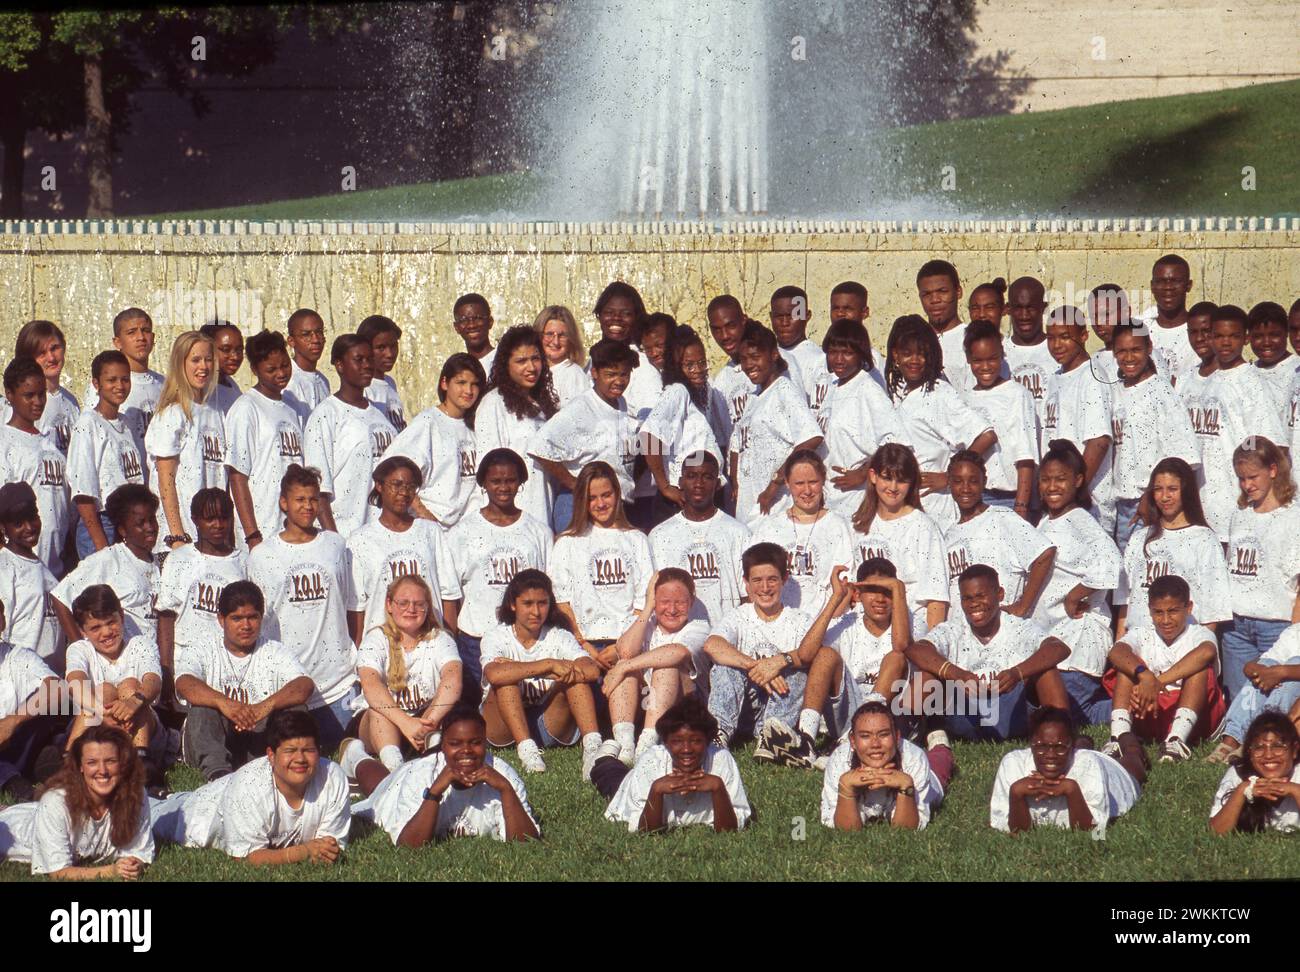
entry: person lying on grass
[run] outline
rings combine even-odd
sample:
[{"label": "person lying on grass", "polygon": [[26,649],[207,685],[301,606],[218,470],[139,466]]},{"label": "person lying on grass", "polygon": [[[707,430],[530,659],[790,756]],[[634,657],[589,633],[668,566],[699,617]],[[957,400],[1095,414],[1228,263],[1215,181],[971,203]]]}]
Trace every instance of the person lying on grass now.
[{"label": "person lying on grass", "polygon": [[890,704],[907,676],[906,650],[910,643],[910,620],[904,587],[892,562],[883,558],[869,558],[858,567],[856,582],[847,582],[845,566],[834,566],[831,578],[832,594],[799,645],[799,664],[809,666],[802,708],[795,728],[779,724],[772,729],[773,748],[781,765],[812,767],[817,756],[814,740],[821,720],[824,716],[832,746],[849,732],[851,718],[866,697],[875,696]]},{"label": "person lying on grass", "polygon": [[1254,718],[1266,711],[1288,713],[1300,702],[1300,625],[1291,625],[1280,635],[1275,643],[1257,660],[1246,664],[1243,669],[1247,684],[1232,701],[1227,712],[1224,732],[1216,748],[1205,761],[1211,763],[1227,764],[1243,757],[1242,739]]},{"label": "person lying on grass", "polygon": [[1040,825],[1092,831],[1095,838],[1103,840],[1108,823],[1132,809],[1147,775],[1140,748],[1126,745],[1119,760],[1087,748],[1076,748],[1076,735],[1068,711],[1053,706],[1037,710],[1030,718],[1030,747],[1009,752],[1002,759],[995,778],[990,808],[990,825],[995,829],[1014,834]]},{"label": "person lying on grass", "polygon": [[481,644],[484,698],[481,709],[487,724],[488,741],[498,749],[514,742],[524,772],[543,772],[547,769],[539,747],[571,746],[583,739],[583,778],[588,778],[600,738],[592,686],[602,675],[596,660],[581,647],[569,629],[569,622],[558,608],[549,576],[530,567],[518,572],[507,587],[497,614],[499,624],[485,634]]},{"label": "person lying on grass", "polygon": [[896,719],[887,703],[870,699],[857,708],[853,715],[849,733],[829,757],[824,774],[821,801],[821,820],[825,826],[840,830],[857,831],[870,822],[887,821],[891,826],[907,829],[925,829],[934,808],[943,800],[944,792],[940,781],[931,769],[924,750],[900,736]]},{"label": "person lying on grass", "polygon": [[682,698],[657,720],[661,742],[645,751],[630,770],[619,761],[615,741],[603,743],[590,778],[603,797],[611,800],[604,814],[607,820],[626,824],[630,832],[655,832],[697,824],[712,826],[715,832],[735,831],[744,827],[752,814],[737,764],[728,750],[717,743],[718,724],[703,701],[693,695]]},{"label": "person lying on grass", "polygon": [[1268,829],[1290,832],[1300,829],[1300,771],[1297,767],[1297,759],[1300,755],[1300,734],[1291,718],[1282,712],[1266,711],[1254,719],[1245,733],[1242,748],[1244,759],[1227,770],[1216,792],[1211,809],[1210,828],[1220,836],[1237,831],[1253,833]]},{"label": "person lying on grass", "polygon": [[395,846],[415,848],[446,837],[488,837],[505,842],[540,837],[539,829],[529,806],[523,781],[509,765],[487,753],[486,721],[477,710],[459,705],[444,719],[440,747],[430,754],[404,763],[391,773],[377,759],[363,758],[350,765],[345,758],[344,770],[355,777],[368,798],[352,806],[352,815],[370,821],[388,834]]},{"label": "person lying on grass", "polygon": [[347,777],[339,766],[319,754],[319,731],[315,719],[304,709],[276,710],[266,721],[266,755],[247,763],[234,773],[191,791],[178,793],[152,805],[154,837],[188,847],[214,847],[254,865],[270,866],[307,861],[335,864],[346,847],[351,820]]},{"label": "person lying on grass", "polygon": [[1187,582],[1174,574],[1155,579],[1147,592],[1152,626],[1132,628],[1113,646],[1108,657],[1113,668],[1106,681],[1112,686],[1111,740],[1102,751],[1116,756],[1122,734],[1132,731],[1143,739],[1165,738],[1159,762],[1181,762],[1190,758],[1190,744],[1216,726],[1226,710],[1215,672],[1218,657],[1214,632],[1189,620],[1193,607]]},{"label": "person lying on grass", "polygon": [[122,729],[102,724],[85,728],[65,756],[63,768],[48,781],[47,789],[38,802],[22,803],[0,810],[0,860],[30,864],[32,874],[46,874],[55,879],[82,880],[110,877],[137,880],[154,858],[155,850],[144,786],[145,772],[130,738]]}]

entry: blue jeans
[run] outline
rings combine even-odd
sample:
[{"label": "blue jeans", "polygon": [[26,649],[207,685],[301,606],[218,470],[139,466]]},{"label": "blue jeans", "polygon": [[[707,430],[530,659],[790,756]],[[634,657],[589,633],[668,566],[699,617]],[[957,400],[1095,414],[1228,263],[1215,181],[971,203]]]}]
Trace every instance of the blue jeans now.
[{"label": "blue jeans", "polygon": [[[95,552],[95,546],[83,521],[78,517],[76,521],[75,540],[76,551],[80,559],[85,559]],[[98,515],[103,529],[110,545],[116,541],[116,533],[113,525],[105,513],[101,510]]]},{"label": "blue jeans", "polygon": [[349,708],[349,702],[352,697],[351,693],[338,700],[309,710],[309,714],[315,719],[320,733],[318,744],[322,754],[332,754],[345,736],[347,727],[353,715]]},{"label": "blue jeans", "polygon": [[1223,680],[1226,697],[1233,703],[1249,684],[1243,672],[1244,665],[1257,660],[1271,648],[1283,631],[1291,625],[1289,621],[1251,618],[1233,614],[1233,620],[1220,626],[1220,642]]},{"label": "blue jeans", "polygon": [[482,697],[481,638],[460,632],[456,636],[456,641],[462,663],[462,687],[461,700],[470,705],[477,707]]},{"label": "blue jeans", "polygon": [[558,534],[568,526],[572,518],[573,508],[573,492],[567,491],[557,491],[552,502],[551,521],[551,526],[554,533]]},{"label": "blue jeans", "polygon": [[708,709],[718,722],[720,730],[731,740],[739,733],[753,734],[767,719],[776,718],[792,727],[796,725],[802,708],[807,672],[801,671],[785,674],[789,692],[784,696],[769,693],[751,682],[744,671],[716,664],[712,670]]},{"label": "blue jeans", "polygon": [[1112,708],[1112,699],[1102,685],[1100,678],[1076,671],[1061,671],[1061,675],[1070,700],[1070,714],[1076,726],[1108,724]]},{"label": "blue jeans", "polygon": [[[1270,693],[1265,694],[1247,681],[1239,695],[1235,695],[1226,716],[1225,735],[1230,736],[1239,743],[1243,742],[1249,726],[1254,719],[1265,711],[1277,711],[1286,714],[1300,697],[1300,681],[1285,681],[1278,684]],[[1292,657],[1281,664],[1300,665],[1300,657]],[[1266,662],[1262,664],[1272,665],[1276,663]]]},{"label": "blue jeans", "polygon": [[1116,523],[1115,532],[1116,542],[1121,554],[1125,551],[1129,539],[1138,527],[1138,523],[1129,523],[1137,511],[1139,499],[1132,499],[1116,498]]},{"label": "blue jeans", "polygon": [[965,712],[946,715],[947,731],[958,738],[979,741],[1002,741],[1025,737],[1028,733],[1028,722],[1031,706],[1024,684],[1018,684],[1010,692],[993,695],[991,699],[991,710],[985,714],[970,711],[976,706],[972,699]]}]

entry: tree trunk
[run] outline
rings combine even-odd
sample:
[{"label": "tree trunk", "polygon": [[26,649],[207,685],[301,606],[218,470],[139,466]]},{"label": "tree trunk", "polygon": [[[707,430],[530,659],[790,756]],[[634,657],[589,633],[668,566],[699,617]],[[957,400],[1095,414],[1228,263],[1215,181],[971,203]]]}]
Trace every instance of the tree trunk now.
[{"label": "tree trunk", "polygon": [[111,147],[111,119],[105,104],[101,56],[94,54],[85,57],[84,75],[88,185],[87,218],[111,217],[113,213],[113,201]]},{"label": "tree trunk", "polygon": [[0,219],[21,219],[23,215],[23,188],[25,168],[25,127],[15,104],[11,106],[14,115],[5,117],[0,124],[0,144],[4,153],[3,173],[0,177]]}]

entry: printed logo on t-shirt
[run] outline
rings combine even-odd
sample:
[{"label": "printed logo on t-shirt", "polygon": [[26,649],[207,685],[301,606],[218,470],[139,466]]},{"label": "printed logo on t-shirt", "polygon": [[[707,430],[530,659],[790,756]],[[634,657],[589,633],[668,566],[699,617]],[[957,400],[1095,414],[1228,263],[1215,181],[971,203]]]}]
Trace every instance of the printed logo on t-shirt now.
[{"label": "printed logo on t-shirt", "polygon": [[216,583],[209,579],[200,579],[194,585],[191,591],[192,595],[190,606],[194,610],[215,616],[219,599],[225,585]]},{"label": "printed logo on t-shirt", "polygon": [[590,581],[593,588],[605,588],[620,587],[626,584],[629,578],[629,571],[621,553],[616,550],[601,550],[593,553],[589,566]]},{"label": "printed logo on t-shirt", "polygon": [[57,424],[52,428],[55,435],[55,441],[56,445],[60,451],[66,453],[70,442],[71,428],[69,424],[64,423],[62,424]]},{"label": "printed logo on t-shirt", "polygon": [[971,564],[968,553],[965,547],[958,547],[948,551],[947,557],[948,563],[948,572],[950,581],[955,581]]},{"label": "printed logo on t-shirt", "polygon": [[788,551],[788,569],[791,576],[810,577],[814,575],[816,563],[815,552],[811,546],[806,547],[800,544]]},{"label": "printed logo on t-shirt", "polygon": [[477,468],[476,450],[470,449],[468,450],[462,450],[459,454],[460,475],[462,479],[466,478],[475,479]]},{"label": "printed logo on t-shirt", "polygon": [[1123,443],[1123,430],[1124,426],[1123,419],[1116,415],[1112,420],[1112,437],[1114,446],[1117,447]]},{"label": "printed logo on t-shirt", "polygon": [[809,408],[815,412],[819,411],[822,407],[828,394],[829,388],[829,383],[824,381],[818,383],[815,387],[813,393],[809,398]]},{"label": "printed logo on t-shirt", "polygon": [[126,448],[119,451],[120,464],[123,477],[127,482],[139,484],[143,482],[143,472],[138,451],[134,448]]},{"label": "printed logo on t-shirt", "polygon": [[1251,535],[1234,542],[1229,568],[1232,575],[1243,577],[1257,577],[1259,570],[1260,548],[1257,540]]},{"label": "printed logo on t-shirt", "polygon": [[201,438],[203,459],[208,462],[223,463],[225,459],[224,452],[220,436],[209,433],[203,433]]},{"label": "printed logo on t-shirt", "polygon": [[1199,436],[1216,437],[1220,435],[1221,423],[1220,404],[1216,401],[1211,400],[1201,404],[1194,404],[1188,407],[1188,413],[1194,433]]},{"label": "printed logo on t-shirt", "polygon": [[421,562],[415,558],[389,560],[387,567],[389,584],[399,578],[407,576],[422,576],[421,567]]},{"label": "printed logo on t-shirt", "polygon": [[397,405],[390,405],[386,410],[390,422],[398,432],[404,431],[406,425],[403,408]]},{"label": "printed logo on t-shirt", "polygon": [[752,657],[760,659],[774,656],[780,653],[780,650],[770,642],[765,641],[751,646],[752,650]]},{"label": "printed logo on t-shirt", "polygon": [[1046,405],[1043,427],[1045,431],[1055,431],[1058,425],[1059,405],[1059,400],[1049,400]]},{"label": "printed logo on t-shirt", "polygon": [[57,621],[57,613],[54,607],[54,599],[52,593],[48,592],[44,596],[44,616],[47,620],[51,619]]},{"label": "printed logo on t-shirt", "polygon": [[1145,567],[1145,576],[1141,586],[1144,590],[1149,588],[1154,581],[1171,573],[1171,564],[1167,561],[1147,561]]},{"label": "printed logo on t-shirt", "polygon": [[280,458],[302,460],[302,449],[300,436],[297,431],[287,426],[281,426],[277,429]]},{"label": "printed logo on t-shirt", "polygon": [[330,591],[329,576],[327,571],[322,567],[313,568],[309,567],[297,571],[289,575],[292,591],[287,603],[297,604],[327,601]]},{"label": "printed logo on t-shirt", "polygon": [[65,487],[64,464],[60,461],[50,458],[44,458],[40,460],[40,471],[37,485],[49,487]]},{"label": "printed logo on t-shirt", "polygon": [[750,426],[746,425],[739,425],[735,428],[739,436],[739,447],[737,451],[739,454],[744,452],[749,448]]},{"label": "printed logo on t-shirt", "polygon": [[421,689],[417,686],[409,685],[393,694],[394,700],[400,709],[408,713],[421,711],[427,706],[428,702],[425,698]]},{"label": "printed logo on t-shirt", "polygon": [[734,395],[729,399],[728,404],[732,414],[733,423],[737,422],[744,413],[750,395],[749,391],[743,391]]},{"label": "printed logo on t-shirt", "polygon": [[1036,402],[1041,401],[1045,391],[1042,371],[1036,367],[1018,368],[1011,377],[1030,392]]},{"label": "printed logo on t-shirt", "polygon": [[875,558],[890,559],[890,548],[888,543],[876,538],[869,538],[859,543],[859,563]]},{"label": "printed logo on t-shirt", "polygon": [[372,448],[372,457],[379,460],[393,440],[394,434],[390,430],[378,428],[372,428],[371,434]]},{"label": "printed logo on t-shirt", "polygon": [[485,567],[485,577],[489,586],[496,588],[505,588],[519,571],[527,566],[524,556],[517,550],[510,548],[496,548],[489,553]]},{"label": "printed logo on t-shirt", "polygon": [[696,543],[687,548],[684,553],[685,565],[693,580],[699,581],[704,580],[716,581],[720,579],[720,574],[717,551],[713,546],[703,543]]}]

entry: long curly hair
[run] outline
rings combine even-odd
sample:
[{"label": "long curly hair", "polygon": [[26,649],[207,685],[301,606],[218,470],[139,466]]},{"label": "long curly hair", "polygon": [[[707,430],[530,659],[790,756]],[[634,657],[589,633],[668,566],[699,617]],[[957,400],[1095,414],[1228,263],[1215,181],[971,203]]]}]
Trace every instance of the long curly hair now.
[{"label": "long curly hair", "polygon": [[701,412],[707,415],[710,389],[707,383],[698,388],[692,385],[682,370],[681,362],[686,351],[691,347],[697,345],[704,349],[704,343],[692,326],[682,324],[675,327],[669,334],[665,353],[662,383],[665,388],[673,384],[681,384],[687,391],[691,401]]},{"label": "long curly hair", "polygon": [[123,847],[132,840],[136,832],[145,795],[145,770],[127,733],[118,728],[101,724],[88,727],[74,742],[65,757],[63,767],[49,780],[48,789],[62,789],[74,832],[78,832],[91,815],[92,803],[81,769],[83,754],[86,746],[92,744],[112,745],[116,748],[119,762],[119,780],[107,804],[111,819],[110,840],[115,847]]},{"label": "long curly hair", "polygon": [[[559,408],[553,385],[552,376],[539,335],[534,329],[526,325],[518,325],[507,329],[499,342],[489,378],[489,389],[498,391],[508,412],[520,419],[540,418],[549,420]],[[525,389],[514,381],[509,375],[509,362],[512,355],[521,347],[532,347],[538,352],[541,364],[538,381],[531,390]]]}]

